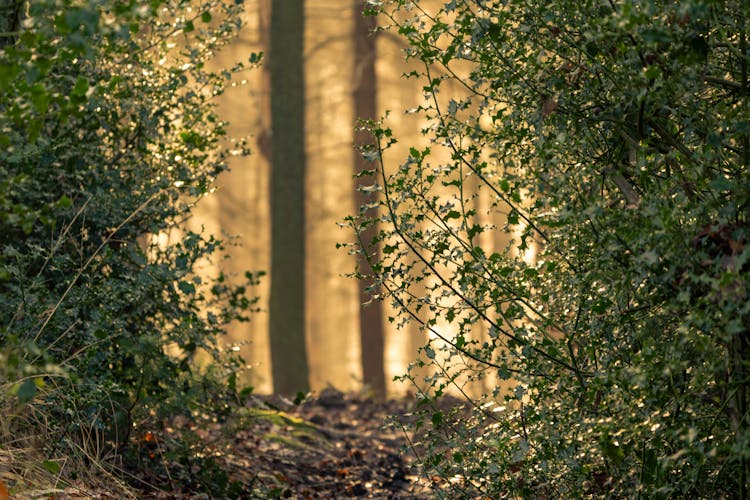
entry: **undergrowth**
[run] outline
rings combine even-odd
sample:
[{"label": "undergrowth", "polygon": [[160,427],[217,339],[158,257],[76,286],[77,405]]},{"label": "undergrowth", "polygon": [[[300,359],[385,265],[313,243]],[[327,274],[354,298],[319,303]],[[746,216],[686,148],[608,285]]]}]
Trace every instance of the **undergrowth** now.
[{"label": "undergrowth", "polygon": [[[174,454],[176,462],[199,459],[186,434],[143,456],[150,435],[165,428],[177,414],[198,422],[219,419],[248,392],[237,386],[237,374],[245,365],[221,340],[227,323],[248,320],[256,304],[249,292],[263,273],[207,278],[196,271],[207,262],[220,269],[224,244],[213,236],[184,229],[194,204],[215,190],[215,177],[226,169],[228,156],[247,154],[244,140],[226,137],[226,126],[215,113],[213,101],[231,76],[258,63],[260,54],[216,73],[205,68],[211,56],[238,33],[241,2],[169,0],[139,1],[42,0],[33,2],[5,2],[19,9],[0,12],[7,29],[0,44],[0,349],[0,484],[12,495],[50,489],[97,484],[119,496],[131,495],[130,488],[168,488],[176,472],[151,473],[160,466],[148,456]],[[222,486],[221,472],[206,472],[208,478],[196,487],[210,492]]]}]

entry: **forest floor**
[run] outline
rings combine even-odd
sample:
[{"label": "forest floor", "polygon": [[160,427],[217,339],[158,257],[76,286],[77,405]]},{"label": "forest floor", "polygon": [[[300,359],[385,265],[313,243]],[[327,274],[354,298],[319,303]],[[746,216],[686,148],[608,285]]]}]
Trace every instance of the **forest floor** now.
[{"label": "forest floor", "polygon": [[[426,479],[415,463],[414,454],[409,452],[410,436],[397,422],[408,420],[414,405],[414,398],[380,401],[357,394],[346,394],[333,389],[327,389],[298,405],[279,397],[257,397],[236,415],[226,421],[207,428],[193,429],[200,442],[195,444],[204,447],[203,456],[210,459],[191,465],[190,476],[220,483],[230,497],[253,498],[338,499],[353,498],[402,499],[433,499],[432,487],[439,486]],[[159,477],[143,477],[144,482],[164,484],[166,478],[172,485],[171,491],[150,491],[146,497],[167,499],[214,498],[213,494],[197,493],[194,486],[179,480],[176,467],[171,475],[166,467]],[[190,425],[186,422],[174,422],[175,432]],[[385,425],[389,416],[394,423]]]},{"label": "forest floor", "polygon": [[[119,460],[109,459],[107,463],[91,460],[53,487],[24,489],[0,473],[0,500],[16,498],[41,498],[59,500],[86,499],[163,499],[167,500],[292,498],[297,499],[431,499],[442,486],[440,477],[427,477],[417,464],[410,422],[414,423],[416,399],[411,397],[381,401],[356,393],[344,393],[328,388],[297,403],[277,396],[251,396],[244,406],[228,408],[223,417],[179,415],[155,425],[152,431],[141,431]],[[440,409],[462,404],[456,399],[442,397]],[[111,473],[113,464],[119,472]]]}]

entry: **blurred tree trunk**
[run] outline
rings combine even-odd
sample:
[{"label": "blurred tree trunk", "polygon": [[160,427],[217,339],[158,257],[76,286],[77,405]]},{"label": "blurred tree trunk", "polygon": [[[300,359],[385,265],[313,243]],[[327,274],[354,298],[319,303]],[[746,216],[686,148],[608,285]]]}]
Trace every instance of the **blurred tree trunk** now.
[{"label": "blurred tree trunk", "polygon": [[0,0],[0,50],[6,46],[13,43],[17,38],[18,32],[20,29],[25,4],[25,0]]},{"label": "blurred tree trunk", "polygon": [[[374,285],[371,279],[360,279],[358,283],[359,289],[361,356],[363,382],[380,398],[385,397],[384,344],[384,333],[382,304],[380,300],[372,300],[372,295],[379,294],[377,289],[368,290]],[[361,13],[366,1],[358,0],[354,26],[355,52],[354,80],[353,90],[355,119],[377,119],[376,101],[377,95],[375,65],[376,52],[375,35],[376,20],[374,16],[365,16]],[[367,131],[357,130],[355,137],[355,146],[363,146],[372,140]],[[372,165],[357,152],[355,159],[356,172],[371,169]],[[372,273],[366,258],[360,255],[357,260],[360,272],[366,276]],[[369,226],[362,235],[363,241],[369,244],[378,229],[374,226]],[[356,208],[364,205],[369,199],[356,189]],[[374,247],[371,253],[372,261],[380,261],[378,248]]]},{"label": "blurred tree trunk", "polygon": [[305,339],[305,144],[304,113],[305,109],[303,47],[304,21],[304,0],[274,0],[272,4],[269,65],[271,84],[271,151],[272,161],[271,184],[271,280],[269,304],[269,329],[274,391],[281,394],[291,394],[309,389],[308,366]]}]

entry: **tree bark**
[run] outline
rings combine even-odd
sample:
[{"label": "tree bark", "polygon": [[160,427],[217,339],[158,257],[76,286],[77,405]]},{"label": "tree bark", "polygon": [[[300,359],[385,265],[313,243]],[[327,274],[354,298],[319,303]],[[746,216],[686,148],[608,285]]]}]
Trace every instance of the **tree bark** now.
[{"label": "tree bark", "polygon": [[[361,360],[364,384],[370,388],[378,398],[383,398],[386,392],[384,362],[384,332],[382,303],[378,300],[371,300],[371,294],[378,294],[377,290],[367,291],[374,284],[370,278],[364,278],[359,281]],[[354,86],[353,92],[355,119],[375,119],[377,111],[376,106],[377,94],[375,65],[376,51],[375,29],[377,20],[372,16],[364,16],[361,12],[365,5],[364,0],[357,1],[358,9],[355,13],[354,32],[355,45]],[[365,146],[372,139],[368,132],[359,130],[355,134],[355,146]],[[356,172],[371,169],[372,165],[357,152],[355,163]],[[372,272],[365,256],[359,255],[358,262],[360,272],[364,275],[368,275]],[[363,241],[368,245],[378,229],[374,226],[369,226],[362,234]],[[360,207],[370,201],[360,190],[355,190],[356,206]],[[379,261],[379,251],[377,247],[369,249],[373,261]]]},{"label": "tree bark", "polygon": [[21,25],[25,4],[25,0],[0,0],[0,50],[4,49],[5,46],[13,44],[18,37]]},{"label": "tree bark", "polygon": [[271,30],[269,59],[271,79],[271,153],[272,161],[271,184],[271,279],[269,305],[269,329],[274,391],[282,395],[309,391],[308,366],[305,339],[305,195],[304,64],[303,60],[304,0],[273,0],[271,14]]}]

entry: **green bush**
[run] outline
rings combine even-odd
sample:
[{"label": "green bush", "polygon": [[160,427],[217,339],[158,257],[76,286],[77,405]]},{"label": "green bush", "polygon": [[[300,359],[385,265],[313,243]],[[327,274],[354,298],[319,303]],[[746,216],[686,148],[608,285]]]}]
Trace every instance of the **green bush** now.
[{"label": "green bush", "polygon": [[[244,142],[227,138],[225,124],[215,115],[213,99],[223,91],[224,83],[246,64],[215,72],[205,65],[239,30],[240,2],[170,0],[149,2],[41,0],[22,5],[23,16],[15,31],[4,33],[0,55],[0,359],[3,408],[13,409],[3,423],[4,440],[31,422],[44,426],[46,453],[52,460],[78,450],[98,460],[123,450],[134,428],[156,424],[170,414],[193,411],[205,383],[233,380],[242,360],[225,352],[218,341],[228,322],[247,319],[255,303],[245,295],[258,276],[248,272],[242,285],[220,275],[212,282],[201,281],[195,266],[222,256],[222,243],[209,235],[181,230],[194,204],[214,189],[214,178],[225,169],[228,155],[247,153]],[[194,358],[203,352],[226,368],[217,375],[205,376]],[[260,56],[252,54],[248,63],[253,66]]]},{"label": "green bush", "polygon": [[[382,244],[382,259],[371,266],[404,320],[419,321],[433,339],[422,351],[435,370],[425,381],[424,400],[432,409],[420,423],[426,428],[423,463],[444,478],[442,496],[542,497],[747,498],[750,449],[748,398],[750,304],[748,300],[750,121],[749,27],[750,3],[737,1],[451,1],[442,3],[386,1],[379,11],[409,44],[408,56],[424,68],[409,75],[423,80],[426,100],[416,111],[428,121],[423,133],[432,140],[431,148],[413,148],[406,162],[393,169],[382,158],[394,140],[389,129],[373,123],[377,144],[367,153],[376,159],[381,196],[380,235],[373,241],[360,241],[360,249]],[[472,400],[471,417],[439,411],[436,401],[447,390],[463,391],[466,380],[492,380],[497,389]],[[350,222],[359,232],[375,220],[365,209]]]}]

